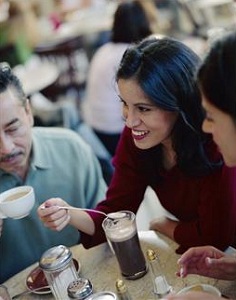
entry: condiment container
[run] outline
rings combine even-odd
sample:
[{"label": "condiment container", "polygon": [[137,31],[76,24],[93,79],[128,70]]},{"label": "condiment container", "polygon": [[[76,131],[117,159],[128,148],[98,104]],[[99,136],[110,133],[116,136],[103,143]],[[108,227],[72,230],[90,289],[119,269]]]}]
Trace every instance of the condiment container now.
[{"label": "condiment container", "polygon": [[86,278],[78,278],[78,279],[71,282],[68,287],[67,290],[68,295],[70,299],[76,299],[83,300],[88,298],[93,292],[93,288],[91,282]]},{"label": "condiment container", "polygon": [[60,246],[53,247],[44,252],[40,260],[39,265],[41,269],[42,269],[44,273],[48,283],[54,296],[58,300],[68,300],[69,298],[67,292],[67,288],[70,282],[74,280],[78,279],[77,273],[73,262],[72,255],[71,251],[67,247],[63,245],[58,245]]},{"label": "condiment container", "polygon": [[116,282],[116,290],[118,297],[119,300],[132,300],[131,296],[128,290],[126,285],[123,280],[119,279],[117,279]]},{"label": "condiment container", "polygon": [[164,274],[163,274],[160,262],[158,256],[154,250],[150,249],[148,249],[147,252],[146,252],[150,268],[153,284],[154,293],[159,297],[157,298],[162,298],[171,291],[171,287],[168,283],[166,279]]}]

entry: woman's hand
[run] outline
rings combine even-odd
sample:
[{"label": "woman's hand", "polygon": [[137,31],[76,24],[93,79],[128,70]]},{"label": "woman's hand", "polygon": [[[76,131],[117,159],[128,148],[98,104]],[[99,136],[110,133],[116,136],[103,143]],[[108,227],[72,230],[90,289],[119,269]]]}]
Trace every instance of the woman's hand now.
[{"label": "woman's hand", "polygon": [[57,206],[69,207],[73,207],[66,202],[60,198],[51,198],[40,205],[37,211],[39,217],[46,227],[56,231],[60,231],[64,228],[69,224],[82,232],[87,233],[85,234],[93,235],[95,231],[95,226],[93,220],[90,216],[86,211],[62,209]]},{"label": "woman's hand", "polygon": [[181,268],[177,275],[181,277],[185,277],[189,274],[197,274],[203,276],[212,277],[212,278],[228,280],[232,280],[236,279],[236,258],[232,255],[228,255],[212,246],[203,246],[201,247],[197,247],[191,248],[182,255],[178,262]]},{"label": "woman's hand", "polygon": [[60,231],[65,227],[67,226],[70,220],[70,215],[67,209],[61,209],[57,206],[65,206],[69,207],[69,205],[65,201],[60,198],[52,198],[40,205],[37,211],[39,217],[46,227],[56,231]]}]

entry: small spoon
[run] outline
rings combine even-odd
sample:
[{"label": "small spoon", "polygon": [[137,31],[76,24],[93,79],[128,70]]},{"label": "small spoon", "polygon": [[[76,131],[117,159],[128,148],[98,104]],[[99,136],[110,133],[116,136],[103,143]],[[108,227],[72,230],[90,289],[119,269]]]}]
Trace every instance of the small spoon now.
[{"label": "small spoon", "polygon": [[[104,215],[105,216],[109,218],[114,220],[116,219],[120,219],[124,217],[125,215],[125,213],[123,212],[115,212],[109,213],[107,214],[101,211],[96,210],[92,209],[82,208],[62,206],[58,206],[58,205],[56,206],[60,209],[72,210],[89,211]],[[41,209],[45,209],[47,207],[41,206]]]},{"label": "small spoon", "polygon": [[19,298],[27,294],[28,294],[40,291],[46,289],[50,289],[50,286],[42,286],[44,287],[34,288],[36,289],[27,290],[15,295],[11,298],[12,300],[15,299]]}]

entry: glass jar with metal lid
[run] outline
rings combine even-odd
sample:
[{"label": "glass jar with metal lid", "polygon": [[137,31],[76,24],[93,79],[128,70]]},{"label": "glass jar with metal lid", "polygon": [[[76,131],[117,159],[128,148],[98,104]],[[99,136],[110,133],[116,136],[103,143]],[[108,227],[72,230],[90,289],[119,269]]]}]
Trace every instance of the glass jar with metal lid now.
[{"label": "glass jar with metal lid", "polygon": [[158,254],[153,250],[151,249],[147,249],[147,252],[146,252],[150,267],[151,274],[153,282],[153,290],[156,295],[160,298],[164,297],[166,295],[171,292],[171,287],[168,283],[164,274],[162,270],[161,264],[159,260]]},{"label": "glass jar with metal lid", "polygon": [[115,287],[116,285],[116,292],[119,300],[132,300],[131,296],[125,283],[122,279],[117,279],[116,282]]},{"label": "glass jar with metal lid", "polygon": [[87,299],[93,292],[93,288],[92,284],[89,279],[85,278],[78,278],[78,279],[71,282],[68,287],[67,290],[68,295],[70,299],[74,299],[81,300]]},{"label": "glass jar with metal lid", "polygon": [[63,245],[58,245],[60,246],[53,247],[44,252],[40,260],[39,265],[41,269],[42,269],[44,273],[48,283],[54,296],[58,300],[65,300],[69,299],[67,292],[67,288],[70,282],[74,280],[78,279],[77,273],[73,262],[72,255],[71,251],[67,247]]}]

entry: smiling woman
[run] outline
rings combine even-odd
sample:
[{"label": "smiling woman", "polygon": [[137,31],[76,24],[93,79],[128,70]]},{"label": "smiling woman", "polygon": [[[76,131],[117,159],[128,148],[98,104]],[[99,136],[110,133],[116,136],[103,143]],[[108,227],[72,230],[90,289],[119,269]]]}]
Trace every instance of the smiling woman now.
[{"label": "smiling woman", "polygon": [[[99,203],[95,209],[108,213],[113,211],[128,210],[136,213],[142,201],[147,186],[151,186],[156,193],[163,207],[178,219],[173,221],[167,217],[155,218],[151,223],[151,228],[168,236],[176,241],[180,245],[176,252],[181,253],[191,246],[213,244],[222,249],[227,248],[234,240],[236,219],[232,209],[235,189],[232,183],[232,171],[224,166],[220,156],[210,136],[204,133],[201,128],[204,115],[202,110],[200,93],[194,77],[200,61],[197,55],[181,42],[168,38],[159,39],[155,38],[149,38],[128,48],[122,58],[116,77],[126,125],[121,137],[114,160],[115,172],[106,196],[106,200]],[[101,226],[103,217],[93,212],[85,212],[72,211],[69,223],[83,232],[82,242],[86,248],[105,241],[105,237]],[[66,225],[60,226],[63,216],[58,217],[58,211],[50,207],[42,211],[38,211],[46,226],[58,230]],[[51,206],[58,205],[66,205],[62,199],[53,198],[45,202]],[[86,229],[83,223],[86,217]]]},{"label": "smiling woman", "polygon": [[169,142],[174,125],[177,119],[178,113],[170,111],[164,110],[153,104],[145,94],[137,82],[138,81],[132,79],[128,80],[121,79],[118,81],[118,85],[123,105],[123,115],[127,126],[132,129],[132,136],[135,144],[138,148],[143,149],[148,149],[161,143],[165,145],[166,151],[172,153],[174,152],[171,145]]}]

